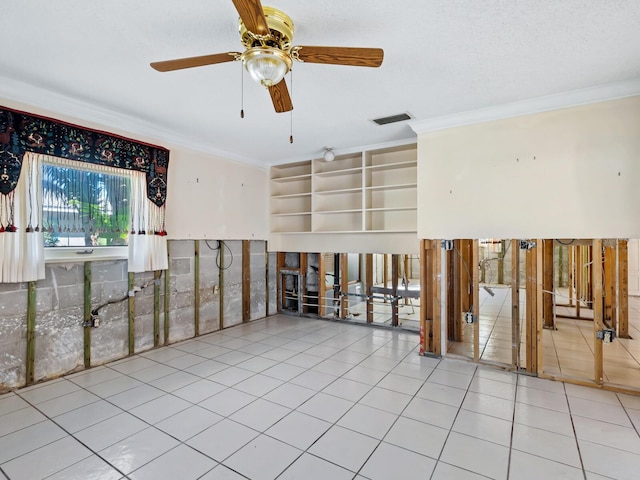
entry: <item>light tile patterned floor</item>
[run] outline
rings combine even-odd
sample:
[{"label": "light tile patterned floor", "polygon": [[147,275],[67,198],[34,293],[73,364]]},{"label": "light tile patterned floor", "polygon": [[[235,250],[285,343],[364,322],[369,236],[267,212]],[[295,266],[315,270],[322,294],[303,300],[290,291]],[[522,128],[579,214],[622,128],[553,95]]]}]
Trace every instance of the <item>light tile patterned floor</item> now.
[{"label": "light tile patterned floor", "polygon": [[417,356],[417,334],[305,318],[275,316],[156,350],[0,396],[0,479],[160,480],[315,479],[497,479],[634,479],[640,470],[640,398],[507,373],[488,367],[451,359],[439,360]]}]

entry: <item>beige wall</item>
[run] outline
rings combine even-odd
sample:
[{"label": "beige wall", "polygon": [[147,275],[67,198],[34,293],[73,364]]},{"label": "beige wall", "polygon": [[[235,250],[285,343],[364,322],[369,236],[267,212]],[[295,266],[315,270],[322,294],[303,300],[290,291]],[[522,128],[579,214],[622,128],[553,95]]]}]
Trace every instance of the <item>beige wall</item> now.
[{"label": "beige wall", "polygon": [[267,217],[268,181],[268,170],[170,144],[161,138],[154,138],[112,128],[10,100],[0,98],[0,105],[61,120],[90,128],[97,129],[165,147],[170,150],[170,164],[168,174],[168,186],[166,226],[170,239],[239,239],[266,240],[268,236]]},{"label": "beige wall", "polygon": [[418,237],[423,238],[547,238],[640,237],[640,96],[623,99],[420,134],[418,140]]},{"label": "beige wall", "polygon": [[167,205],[167,227],[169,238],[228,239],[266,240],[268,236],[267,218],[268,194],[268,170],[226,160],[202,153],[181,149],[171,149]]}]

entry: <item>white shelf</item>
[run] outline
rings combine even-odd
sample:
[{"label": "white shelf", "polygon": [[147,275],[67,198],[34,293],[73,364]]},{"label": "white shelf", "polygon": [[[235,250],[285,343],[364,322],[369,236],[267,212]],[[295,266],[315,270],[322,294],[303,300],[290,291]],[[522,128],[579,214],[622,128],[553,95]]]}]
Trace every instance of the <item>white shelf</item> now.
[{"label": "white shelf", "polygon": [[405,162],[401,162],[379,165],[373,165],[365,167],[366,170],[376,170],[380,171],[397,169],[417,166],[417,161],[407,161]]},{"label": "white shelf", "polygon": [[404,189],[417,188],[417,183],[409,183],[405,184],[392,184],[388,185],[368,186],[364,189],[370,191],[381,190],[385,190]]},{"label": "white shelf", "polygon": [[314,194],[325,195],[332,195],[339,194],[352,193],[361,192],[363,188],[359,187],[358,187],[353,188],[340,189],[332,190],[325,190],[315,191]]},{"label": "white shelf", "polygon": [[282,183],[286,182],[290,182],[302,180],[311,178],[311,174],[305,174],[301,175],[297,175],[288,177],[278,177],[270,179],[274,182]]},{"label": "white shelf", "polygon": [[271,167],[271,218],[272,232],[279,234],[306,234],[411,233],[417,231],[417,148],[415,144],[368,151],[336,157],[333,162],[326,162],[321,159]]}]

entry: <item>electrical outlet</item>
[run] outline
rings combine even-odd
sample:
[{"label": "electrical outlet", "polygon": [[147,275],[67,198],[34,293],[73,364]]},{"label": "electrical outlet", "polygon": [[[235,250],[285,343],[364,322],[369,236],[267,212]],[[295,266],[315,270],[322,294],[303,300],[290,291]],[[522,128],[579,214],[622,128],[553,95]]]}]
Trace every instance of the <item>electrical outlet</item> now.
[{"label": "electrical outlet", "polygon": [[464,312],[464,319],[467,324],[471,324],[475,322],[475,318],[472,312]]},{"label": "electrical outlet", "polygon": [[213,288],[213,293],[214,295],[219,293],[219,287],[218,285],[214,285]]}]

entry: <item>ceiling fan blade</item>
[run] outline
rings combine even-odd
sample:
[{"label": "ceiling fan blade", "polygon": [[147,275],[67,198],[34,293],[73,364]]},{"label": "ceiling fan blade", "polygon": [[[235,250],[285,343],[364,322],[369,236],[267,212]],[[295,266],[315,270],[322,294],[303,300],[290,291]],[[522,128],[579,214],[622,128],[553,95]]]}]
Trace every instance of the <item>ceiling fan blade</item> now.
[{"label": "ceiling fan blade", "polygon": [[286,83],[284,79],[277,84],[268,88],[274,107],[276,112],[281,113],[293,110],[293,106]]},{"label": "ceiling fan blade", "polygon": [[261,35],[265,35],[269,33],[269,30],[265,16],[260,0],[232,0],[235,7],[247,30],[255,34]]},{"label": "ceiling fan blade", "polygon": [[163,72],[215,64],[228,62],[236,60],[241,54],[237,52],[229,52],[223,53],[186,58],[150,63],[151,67],[158,71]]},{"label": "ceiling fan blade", "polygon": [[333,47],[321,46],[296,46],[291,50],[300,61],[311,63],[329,64],[355,66],[372,67],[378,67],[382,64],[384,53],[382,49],[376,48]]}]

